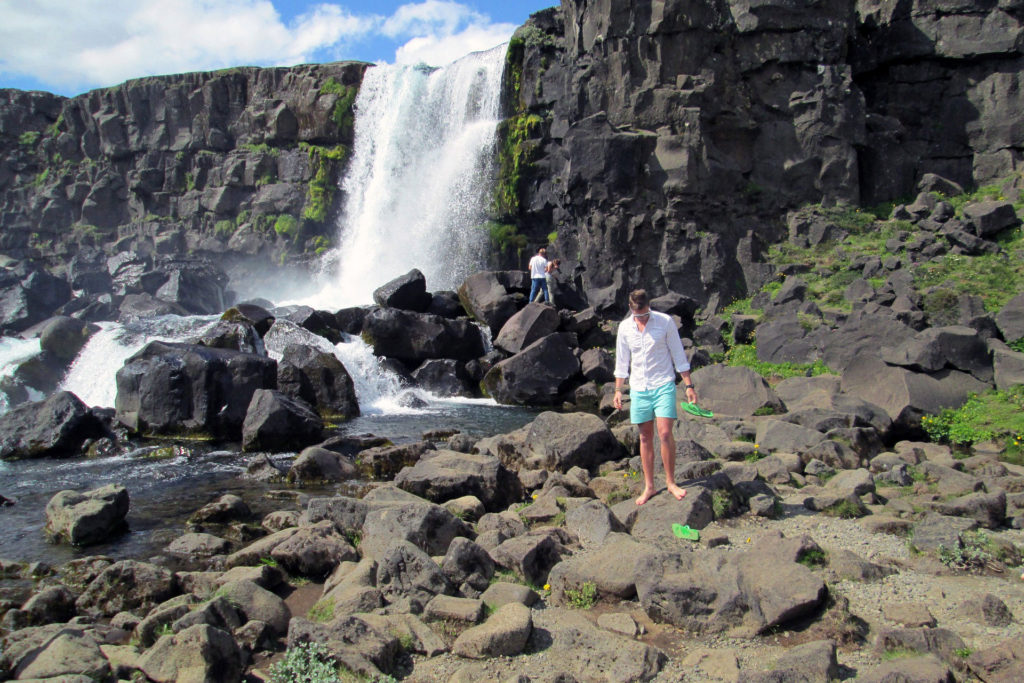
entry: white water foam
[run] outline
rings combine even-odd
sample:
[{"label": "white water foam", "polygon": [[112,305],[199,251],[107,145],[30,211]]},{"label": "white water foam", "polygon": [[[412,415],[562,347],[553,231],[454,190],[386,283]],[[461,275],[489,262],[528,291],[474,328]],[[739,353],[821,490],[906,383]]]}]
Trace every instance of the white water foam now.
[{"label": "white water foam", "polygon": [[339,246],[330,259],[336,277],[307,304],[332,309],[371,302],[373,289],[417,267],[424,274],[429,290],[455,289],[466,276],[483,265],[487,238],[483,225],[494,177],[495,135],[499,117],[500,87],[506,44],[485,52],[473,53],[441,69],[380,64],[367,70],[355,104],[355,140],[352,160],[342,185],[346,199],[339,226]]},{"label": "white water foam", "polygon": [[200,334],[218,321],[217,316],[193,316],[185,317],[167,315],[128,323],[101,322],[97,324],[102,328],[89,341],[76,358],[61,383],[61,388],[73,393],[89,406],[112,407],[116,396],[116,373],[123,365],[125,360],[151,341],[183,341],[189,337]]}]

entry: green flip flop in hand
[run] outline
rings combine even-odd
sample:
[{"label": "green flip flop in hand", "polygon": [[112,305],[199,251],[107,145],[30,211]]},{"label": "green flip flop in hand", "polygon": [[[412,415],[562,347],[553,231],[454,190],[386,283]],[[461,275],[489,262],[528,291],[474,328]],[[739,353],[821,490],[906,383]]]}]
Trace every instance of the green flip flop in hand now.
[{"label": "green flip flop in hand", "polygon": [[695,403],[681,402],[680,407],[686,412],[692,415],[700,417],[709,418],[715,416],[712,411],[700,407]]}]

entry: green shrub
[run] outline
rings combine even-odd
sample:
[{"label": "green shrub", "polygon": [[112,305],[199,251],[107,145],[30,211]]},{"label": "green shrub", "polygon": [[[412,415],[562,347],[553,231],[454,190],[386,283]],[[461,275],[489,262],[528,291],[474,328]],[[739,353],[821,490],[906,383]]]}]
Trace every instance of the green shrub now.
[{"label": "green shrub", "polygon": [[327,218],[334,199],[336,188],[334,184],[334,179],[342,164],[347,157],[348,149],[342,145],[334,147],[320,147],[303,143],[299,146],[306,150],[309,155],[312,170],[312,174],[307,189],[307,200],[303,215],[306,219],[316,222],[323,223]]},{"label": "green shrub", "polygon": [[803,553],[798,557],[797,562],[805,566],[810,568],[822,566],[826,564],[826,554],[822,549],[812,548]]},{"label": "green shrub", "polygon": [[18,141],[20,145],[27,146],[34,146],[42,135],[39,131],[26,131],[19,135]]},{"label": "green shrub", "polygon": [[570,606],[579,609],[590,609],[596,604],[598,592],[595,582],[586,581],[577,589],[566,589],[565,594]]},{"label": "green shrub", "polygon": [[221,239],[226,239],[231,237],[234,233],[236,229],[235,223],[233,220],[225,219],[216,222],[214,226],[214,235]]},{"label": "green shrub", "polygon": [[547,242],[549,245],[554,243],[557,239],[558,235],[557,230],[554,230],[547,235]]},{"label": "green shrub", "polygon": [[723,489],[715,489],[712,493],[712,506],[715,519],[721,519],[726,517],[731,512],[733,505],[733,501],[731,493],[727,490]]},{"label": "green shrub", "polygon": [[270,683],[333,683],[339,680],[338,666],[332,661],[329,651],[319,643],[312,642],[297,645],[288,649],[285,654],[284,658],[270,667],[269,676]]},{"label": "green shrub", "polygon": [[983,441],[995,440],[1003,442],[1009,456],[1019,453],[1021,437],[1024,433],[1024,385],[1016,385],[1004,390],[993,389],[979,394],[972,394],[960,409],[943,409],[938,415],[922,417],[922,427],[932,441],[960,445],[969,445]]},{"label": "green shrub", "polygon": [[849,499],[842,499],[822,511],[825,515],[847,519],[853,519],[863,517],[867,512],[863,505],[856,501]]},{"label": "green shrub", "polygon": [[278,216],[274,224],[274,231],[279,236],[294,240],[298,234],[299,222],[295,217],[289,215],[283,214]]}]

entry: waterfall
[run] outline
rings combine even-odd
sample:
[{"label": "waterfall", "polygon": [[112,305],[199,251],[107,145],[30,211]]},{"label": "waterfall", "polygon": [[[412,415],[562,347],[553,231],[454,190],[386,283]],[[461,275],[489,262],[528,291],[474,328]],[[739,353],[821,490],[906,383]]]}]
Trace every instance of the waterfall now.
[{"label": "waterfall", "polygon": [[352,159],[342,185],[346,198],[339,224],[338,247],[331,257],[335,277],[310,305],[333,309],[372,302],[372,290],[415,267],[423,272],[430,290],[453,289],[484,262],[487,238],[484,224],[493,181],[495,133],[499,118],[500,85],[506,44],[487,51],[471,54],[443,68],[379,64],[367,70],[355,106],[355,139]]},{"label": "waterfall", "polygon": [[218,318],[214,316],[195,316],[181,317],[174,315],[167,315],[125,323],[105,322],[98,323],[102,330],[93,335],[77,356],[62,381],[60,388],[72,392],[89,406],[113,407],[116,395],[116,372],[123,366],[124,361],[151,341],[180,342],[197,335],[216,324]]}]

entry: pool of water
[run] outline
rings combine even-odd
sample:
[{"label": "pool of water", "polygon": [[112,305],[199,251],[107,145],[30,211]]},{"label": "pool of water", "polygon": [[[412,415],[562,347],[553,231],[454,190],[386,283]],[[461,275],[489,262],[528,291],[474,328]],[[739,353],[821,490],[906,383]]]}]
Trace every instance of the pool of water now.
[{"label": "pool of water", "polygon": [[[25,561],[43,561],[56,565],[84,555],[105,554],[117,558],[145,559],[160,553],[167,544],[185,531],[184,521],[196,510],[227,492],[241,496],[253,510],[257,521],[268,511],[299,508],[295,501],[267,495],[269,491],[282,489],[282,484],[257,482],[242,476],[252,455],[231,447],[182,443],[173,457],[153,458],[153,447],[148,446],[129,453],[107,458],[0,462],[0,494],[15,501],[15,505],[0,509],[0,558]],[[512,431],[533,419],[537,411],[496,405],[489,401],[433,400],[427,407],[391,413],[377,412],[352,420],[337,429],[342,434],[375,434],[403,444],[419,440],[424,432],[437,429],[455,429],[476,438]],[[63,489],[85,490],[116,482],[125,486],[130,494],[129,532],[107,542],[81,549],[47,543],[44,532],[46,504],[55,493]],[[341,487],[322,489],[301,489],[301,494],[330,495]],[[274,455],[275,460],[287,465],[295,453]]]}]

